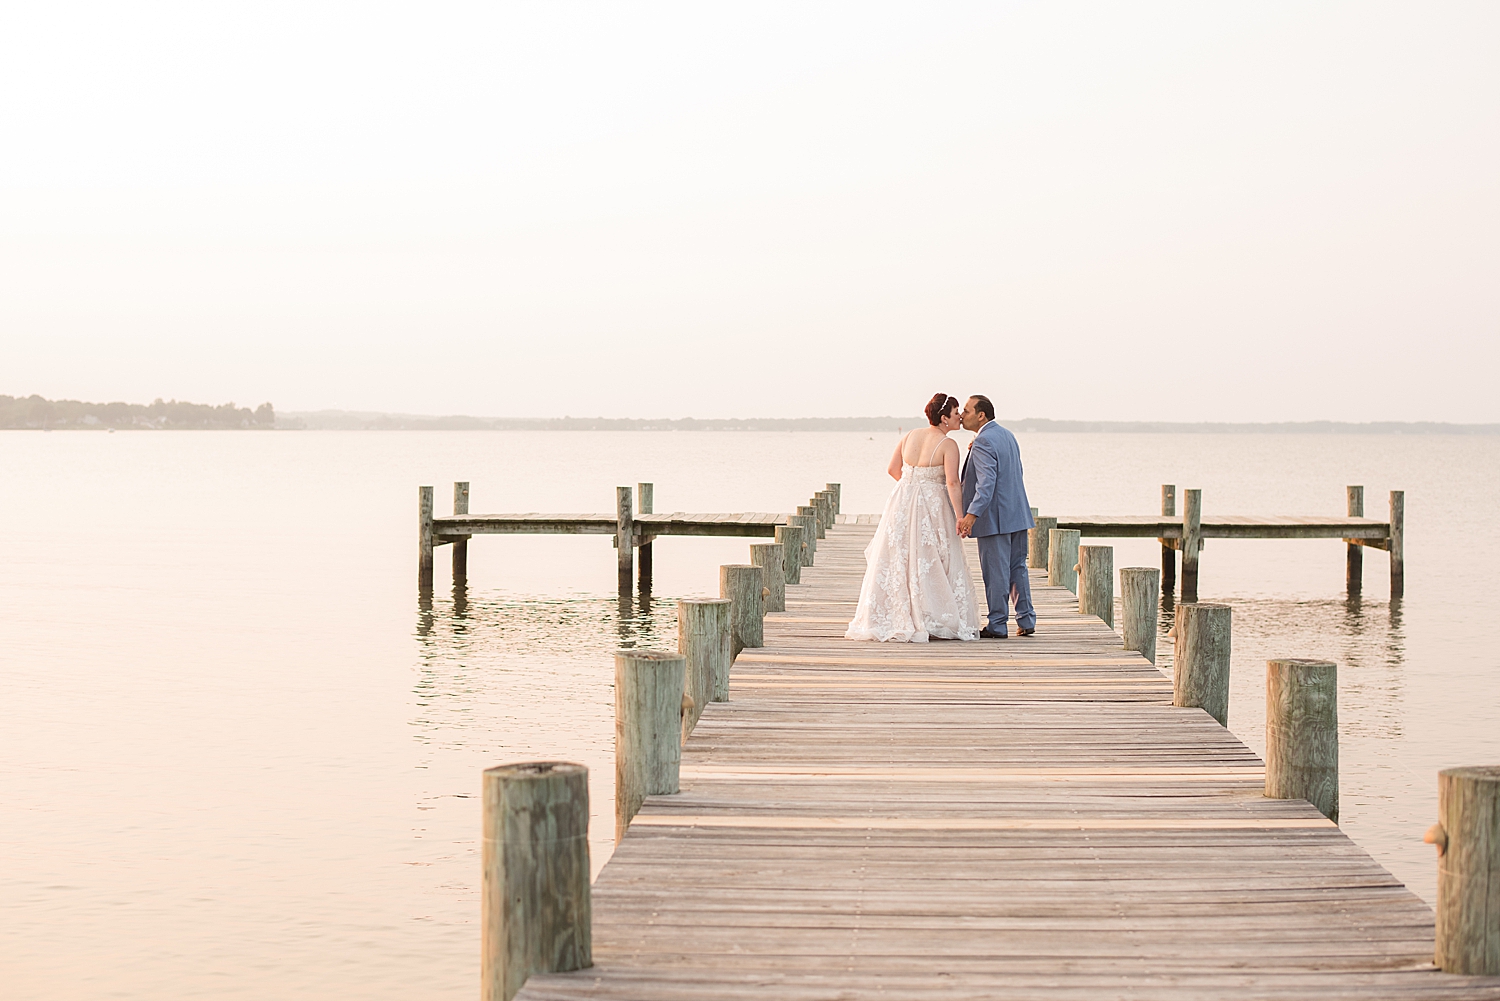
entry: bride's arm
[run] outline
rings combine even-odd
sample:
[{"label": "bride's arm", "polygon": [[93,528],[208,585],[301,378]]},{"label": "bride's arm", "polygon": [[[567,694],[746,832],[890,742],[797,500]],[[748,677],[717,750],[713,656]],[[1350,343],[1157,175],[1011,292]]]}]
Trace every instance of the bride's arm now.
[{"label": "bride's arm", "polygon": [[888,474],[894,479],[898,481],[901,479],[903,464],[903,448],[906,435],[903,436],[898,442],[893,453],[888,469]]},{"label": "bride's arm", "polygon": [[956,441],[950,438],[943,443],[942,448],[947,491],[956,519],[960,517],[963,509],[961,484],[959,466],[959,450]]}]

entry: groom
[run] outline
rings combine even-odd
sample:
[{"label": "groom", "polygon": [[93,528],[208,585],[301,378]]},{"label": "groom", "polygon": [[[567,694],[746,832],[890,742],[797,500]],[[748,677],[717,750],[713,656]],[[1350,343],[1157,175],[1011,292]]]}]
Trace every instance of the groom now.
[{"label": "groom", "polygon": [[988,625],[978,634],[983,638],[1006,638],[1009,600],[1014,588],[1017,626],[1021,637],[1035,633],[1035,613],[1031,600],[1027,567],[1027,530],[1035,525],[1024,488],[1019,446],[1013,434],[994,422],[994,407],[986,396],[970,396],[960,415],[963,428],[976,433],[962,472],[962,501],[966,512],[956,525],[960,537],[976,537],[988,608]]}]

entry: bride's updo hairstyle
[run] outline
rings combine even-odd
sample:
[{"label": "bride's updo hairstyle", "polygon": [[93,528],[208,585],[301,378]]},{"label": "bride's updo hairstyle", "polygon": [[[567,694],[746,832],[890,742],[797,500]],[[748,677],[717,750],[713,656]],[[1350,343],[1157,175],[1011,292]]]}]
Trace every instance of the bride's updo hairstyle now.
[{"label": "bride's updo hairstyle", "polygon": [[959,403],[957,399],[944,393],[939,393],[934,395],[930,402],[925,406],[925,413],[931,425],[937,427]]}]

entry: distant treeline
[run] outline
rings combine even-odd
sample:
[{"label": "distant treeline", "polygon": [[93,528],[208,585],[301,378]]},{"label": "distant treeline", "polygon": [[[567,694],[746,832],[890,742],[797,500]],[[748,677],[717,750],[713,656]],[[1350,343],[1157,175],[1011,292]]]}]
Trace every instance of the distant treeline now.
[{"label": "distant treeline", "polygon": [[[428,416],[330,410],[282,414],[277,426],[313,430],[520,430],[565,431],[621,430],[634,431],[837,431],[892,432],[917,426],[921,417],[850,417],[715,419],[545,418],[483,418],[464,416]],[[1031,418],[1011,420],[1002,418],[1000,423],[1013,431],[1079,433],[1190,433],[1213,434],[1240,433],[1431,434],[1500,434],[1500,424],[1453,424],[1430,422],[1403,423],[1399,422],[1351,423],[1327,421],[1271,423],[1221,423],[1078,421]]]},{"label": "distant treeline", "polygon": [[121,402],[93,403],[70,400],[48,400],[36,395],[23,398],[0,395],[0,428],[11,429],[270,429],[276,425],[276,415],[271,403],[265,403],[254,410],[236,407],[233,402],[218,406],[157,399],[150,405],[129,404]]}]

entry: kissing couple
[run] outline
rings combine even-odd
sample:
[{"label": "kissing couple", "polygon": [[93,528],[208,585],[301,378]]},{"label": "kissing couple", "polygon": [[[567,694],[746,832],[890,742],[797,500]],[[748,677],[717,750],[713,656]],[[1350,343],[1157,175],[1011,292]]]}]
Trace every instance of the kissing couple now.
[{"label": "kissing couple", "polygon": [[[929,427],[913,430],[900,439],[887,470],[896,483],[866,554],[867,565],[856,612],[845,634],[847,639],[926,643],[929,638],[965,640],[1007,638],[1010,602],[1014,599],[1017,630],[1022,637],[1034,634],[1035,624],[1027,567],[1027,530],[1035,526],[1024,486],[1020,450],[1015,435],[995,422],[993,403],[983,395],[970,396],[961,410],[957,399],[940,392],[925,407]],[[962,539],[976,538],[988,613],[987,623],[980,627],[973,584]],[[960,428],[977,433],[961,465],[958,444],[948,434]]]}]

